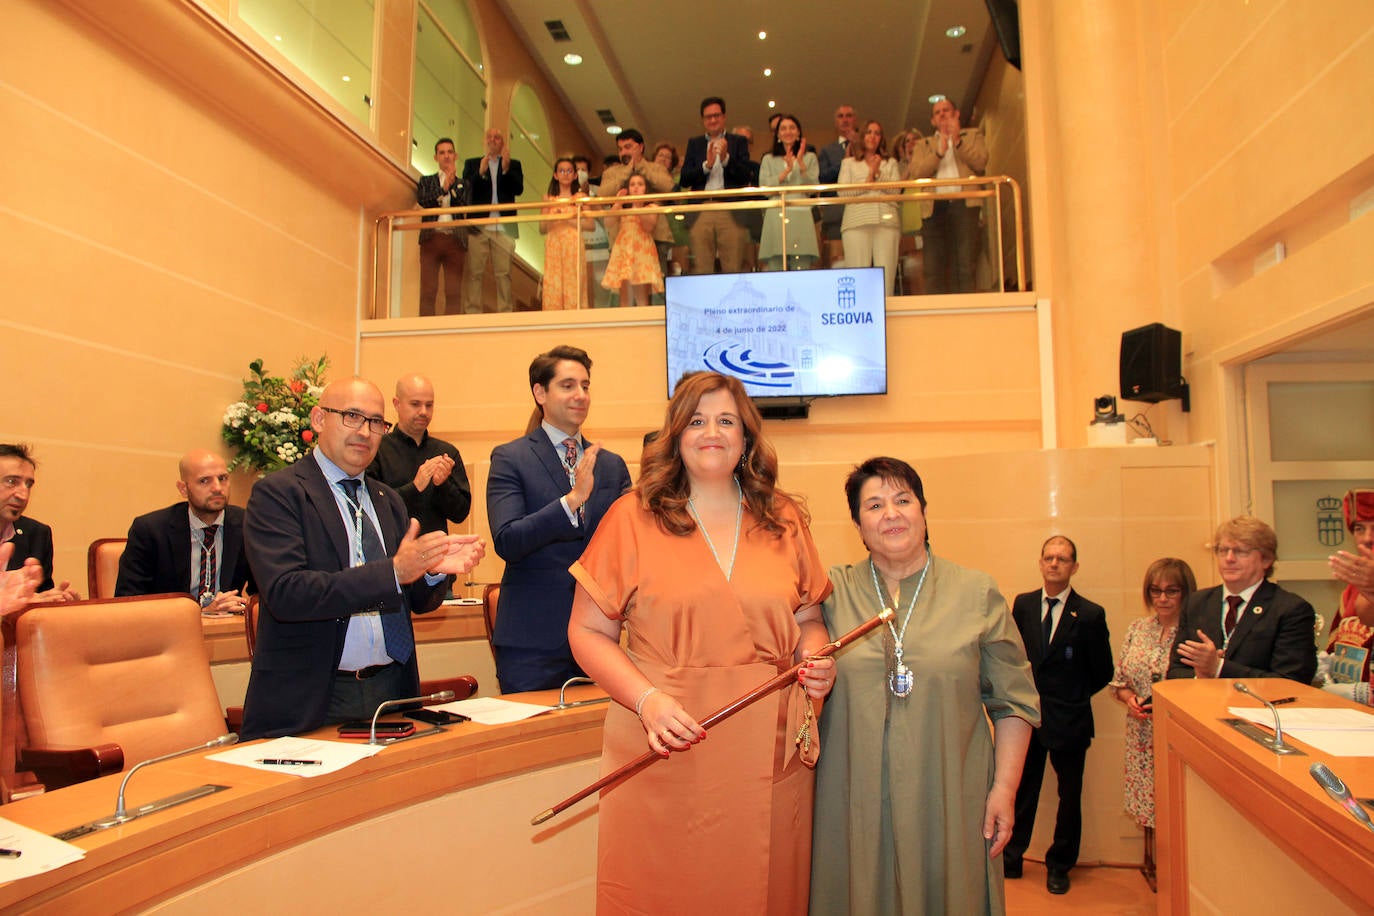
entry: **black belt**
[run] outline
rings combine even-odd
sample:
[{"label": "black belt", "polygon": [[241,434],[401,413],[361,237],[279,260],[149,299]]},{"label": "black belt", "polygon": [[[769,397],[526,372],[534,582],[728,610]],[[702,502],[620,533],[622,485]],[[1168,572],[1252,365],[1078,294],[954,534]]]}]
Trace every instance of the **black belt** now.
[{"label": "black belt", "polygon": [[361,680],[369,679],[390,669],[399,665],[399,663],[394,661],[387,664],[370,666],[354,671],[340,669],[336,671],[335,676],[341,678],[347,678]]}]

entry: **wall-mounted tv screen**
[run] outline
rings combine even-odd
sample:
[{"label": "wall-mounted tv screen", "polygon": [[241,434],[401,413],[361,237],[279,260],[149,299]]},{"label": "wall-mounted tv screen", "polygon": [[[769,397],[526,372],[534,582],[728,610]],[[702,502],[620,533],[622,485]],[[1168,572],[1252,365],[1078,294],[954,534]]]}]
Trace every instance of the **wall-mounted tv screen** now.
[{"label": "wall-mounted tv screen", "polygon": [[885,271],[871,267],[862,268],[665,277],[667,366],[669,397],[683,373],[709,369],[739,378],[752,398],[886,394]]}]

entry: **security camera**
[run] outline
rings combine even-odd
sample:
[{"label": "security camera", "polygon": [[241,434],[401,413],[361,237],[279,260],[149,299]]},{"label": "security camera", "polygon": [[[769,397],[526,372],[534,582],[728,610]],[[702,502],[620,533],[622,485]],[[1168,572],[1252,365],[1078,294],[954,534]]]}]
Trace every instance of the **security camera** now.
[{"label": "security camera", "polygon": [[1117,398],[1108,394],[1094,398],[1094,418],[1091,424],[1115,424],[1125,422],[1125,416],[1117,411]]}]

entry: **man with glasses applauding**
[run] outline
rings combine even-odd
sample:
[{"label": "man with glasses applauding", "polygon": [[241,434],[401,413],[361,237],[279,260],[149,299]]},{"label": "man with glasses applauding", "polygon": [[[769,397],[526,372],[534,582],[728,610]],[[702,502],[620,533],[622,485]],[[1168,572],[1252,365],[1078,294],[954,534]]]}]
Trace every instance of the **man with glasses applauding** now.
[{"label": "man with glasses applauding", "polygon": [[262,602],[257,639],[245,704],[242,739],[306,733],[327,723],[370,718],[381,702],[416,695],[419,685],[410,615],[438,608],[453,576],[469,572],[485,551],[479,538],[436,531],[423,534],[394,489],[364,475],[389,427],[380,390],[370,381],[353,377],[328,384],[310,417],[317,448],[295,464],[267,476],[254,487],[246,509],[245,543]]},{"label": "man with glasses applauding", "polygon": [[1213,550],[1223,585],[1193,593],[1182,612],[1167,677],[1232,678],[1286,677],[1309,685],[1317,667],[1314,629],[1315,611],[1309,602],[1269,581],[1277,552],[1277,536],[1272,527],[1252,516],[1240,516],[1223,523],[1215,533]]}]

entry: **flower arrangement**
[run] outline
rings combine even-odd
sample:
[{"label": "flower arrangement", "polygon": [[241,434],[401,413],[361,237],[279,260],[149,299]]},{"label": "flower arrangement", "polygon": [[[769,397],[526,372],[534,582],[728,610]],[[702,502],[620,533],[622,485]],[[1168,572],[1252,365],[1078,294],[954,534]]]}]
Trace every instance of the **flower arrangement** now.
[{"label": "flower arrangement", "polygon": [[261,358],[250,363],[250,376],[243,381],[243,398],[228,405],[223,417],[222,436],[237,452],[228,468],[249,467],[265,473],[291,465],[307,454],[313,443],[314,433],[310,425],[310,411],[318,402],[324,386],[324,373],[328,366],[327,355],[316,360],[298,359],[289,378],[266,375]]}]

